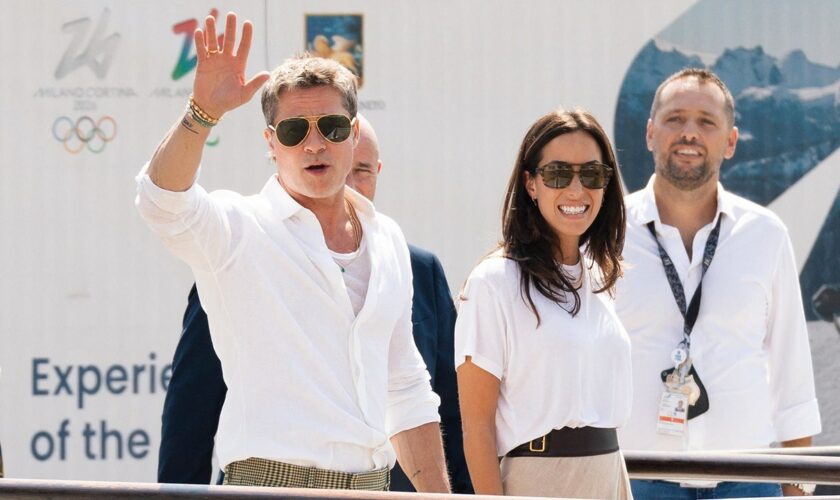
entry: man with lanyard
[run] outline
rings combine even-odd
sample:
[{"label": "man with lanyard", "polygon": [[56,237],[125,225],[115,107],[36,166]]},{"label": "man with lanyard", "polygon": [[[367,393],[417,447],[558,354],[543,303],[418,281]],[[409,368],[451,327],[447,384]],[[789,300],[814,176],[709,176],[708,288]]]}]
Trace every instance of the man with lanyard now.
[{"label": "man with lanyard", "polygon": [[[786,228],[773,212],[725,191],[719,182],[721,163],[734,155],[739,132],[734,125],[734,100],[721,80],[708,70],[685,69],[664,80],[655,93],[645,139],[655,161],[655,173],[645,188],[627,197],[628,227],[624,251],[626,270],[616,292],[617,311],[631,337],[634,377],[634,405],[629,423],[619,433],[621,448],[635,450],[702,451],[765,448],[778,441],[783,446],[810,446],[812,436],[821,431],[806,325],[794,257]],[[783,489],[776,483],[705,482],[689,483],[633,480],[632,487],[635,499],[672,498],[677,499],[780,496]],[[813,485],[783,485],[785,494],[795,495],[813,491]]]},{"label": "man with lanyard", "polygon": [[[188,109],[166,135],[147,166],[138,175],[137,209],[169,249],[192,267],[228,389],[221,416],[215,445],[225,473],[225,484],[381,490],[388,488],[388,471],[397,456],[419,491],[449,492],[437,414],[438,397],[431,390],[428,373],[413,342],[411,330],[411,274],[407,246],[398,226],[358,193],[344,188],[359,137],[355,76],[335,61],[306,57],[288,60],[270,74],[263,72],[246,81],[244,73],[252,35],[251,23],[245,22],[238,50],[236,46],[236,15],[228,13],[222,46],[218,44],[213,17],[206,17],[204,30],[195,31],[198,65]],[[223,115],[247,102],[263,84],[262,104],[266,127],[263,134],[277,170],[259,194],[247,197],[226,190],[208,194],[195,181],[205,141]]]}]

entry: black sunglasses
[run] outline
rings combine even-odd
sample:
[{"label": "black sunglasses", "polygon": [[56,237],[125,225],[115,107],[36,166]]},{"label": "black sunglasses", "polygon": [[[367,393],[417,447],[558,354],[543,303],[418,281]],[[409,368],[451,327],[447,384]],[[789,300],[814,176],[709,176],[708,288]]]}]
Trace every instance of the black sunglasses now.
[{"label": "black sunglasses", "polygon": [[332,143],[341,143],[349,137],[352,131],[352,126],[356,118],[351,119],[347,116],[336,114],[307,116],[288,118],[281,121],[275,126],[268,126],[275,134],[279,142],[286,147],[295,147],[304,141],[309,135],[313,121],[321,136],[326,140]]},{"label": "black sunglasses", "polygon": [[[576,172],[579,176],[582,186],[588,189],[602,189],[607,186],[614,172],[613,168],[600,162],[590,162],[582,164],[572,164],[560,161],[552,161],[534,170],[542,175],[544,185],[549,188],[559,189],[569,187]],[[573,167],[579,167],[579,171],[575,172]]]}]

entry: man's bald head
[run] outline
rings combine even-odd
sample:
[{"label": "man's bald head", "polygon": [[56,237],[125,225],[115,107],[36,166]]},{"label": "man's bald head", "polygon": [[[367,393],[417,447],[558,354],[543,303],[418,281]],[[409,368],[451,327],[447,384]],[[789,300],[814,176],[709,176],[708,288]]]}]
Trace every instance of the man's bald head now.
[{"label": "man's bald head", "polygon": [[353,155],[353,166],[347,178],[346,184],[372,201],[375,195],[377,178],[381,168],[381,162],[379,158],[379,148],[377,136],[370,122],[362,114],[357,114],[360,130],[360,138]]}]

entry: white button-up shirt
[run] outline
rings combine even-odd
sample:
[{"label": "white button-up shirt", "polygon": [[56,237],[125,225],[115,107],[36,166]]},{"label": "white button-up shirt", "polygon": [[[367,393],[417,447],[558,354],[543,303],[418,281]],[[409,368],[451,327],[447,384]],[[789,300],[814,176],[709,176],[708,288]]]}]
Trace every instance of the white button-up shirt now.
[{"label": "white button-up shirt", "polygon": [[[780,219],[769,210],[725,191],[719,183],[716,220],[697,231],[689,259],[678,230],[661,222],[655,202],[652,178],[645,189],[626,197],[628,225],[624,250],[625,276],[618,283],[616,310],[632,340],[634,400],[630,421],[618,434],[623,449],[650,450],[712,450],[758,448],[782,441],[815,435],[821,430],[809,344],[796,266],[788,233]],[[681,437],[659,434],[656,430],[659,400],[664,388],[659,372],[673,365],[670,354],[682,338],[684,320],[676,304],[654,240],[645,224],[653,220],[658,238],[674,263],[689,303],[700,281],[705,245],[718,217],[722,218],[719,240],[714,258],[703,279],[702,298],[698,317],[691,336],[691,359],[709,395],[709,411],[688,421],[686,436]]]},{"label": "white button-up shirt", "polygon": [[168,192],[155,185],[144,170],[137,176],[138,192],[136,203],[142,216],[173,253],[191,265],[209,322],[213,344],[220,360],[228,389],[215,442],[221,466],[253,456],[296,464],[355,473],[393,465],[396,457],[388,438],[403,430],[439,420],[437,409],[439,398],[431,391],[428,372],[413,342],[411,329],[412,279],[407,244],[396,222],[376,212],[368,200],[348,188],[345,194],[358,213],[371,263],[370,281],[363,308],[355,315],[340,269],[330,253],[315,215],[294,201],[273,176],[259,194],[247,197],[226,190],[209,194],[196,184],[184,192]]}]

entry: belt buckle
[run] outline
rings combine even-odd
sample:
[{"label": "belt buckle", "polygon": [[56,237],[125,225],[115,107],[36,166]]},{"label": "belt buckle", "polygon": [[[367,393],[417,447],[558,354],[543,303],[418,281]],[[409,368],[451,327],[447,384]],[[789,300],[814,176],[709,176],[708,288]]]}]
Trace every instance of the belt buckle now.
[{"label": "belt buckle", "polygon": [[540,438],[541,443],[539,448],[535,448],[534,443],[538,440],[533,440],[529,441],[529,451],[532,452],[541,453],[546,451],[546,437],[545,435]]}]

